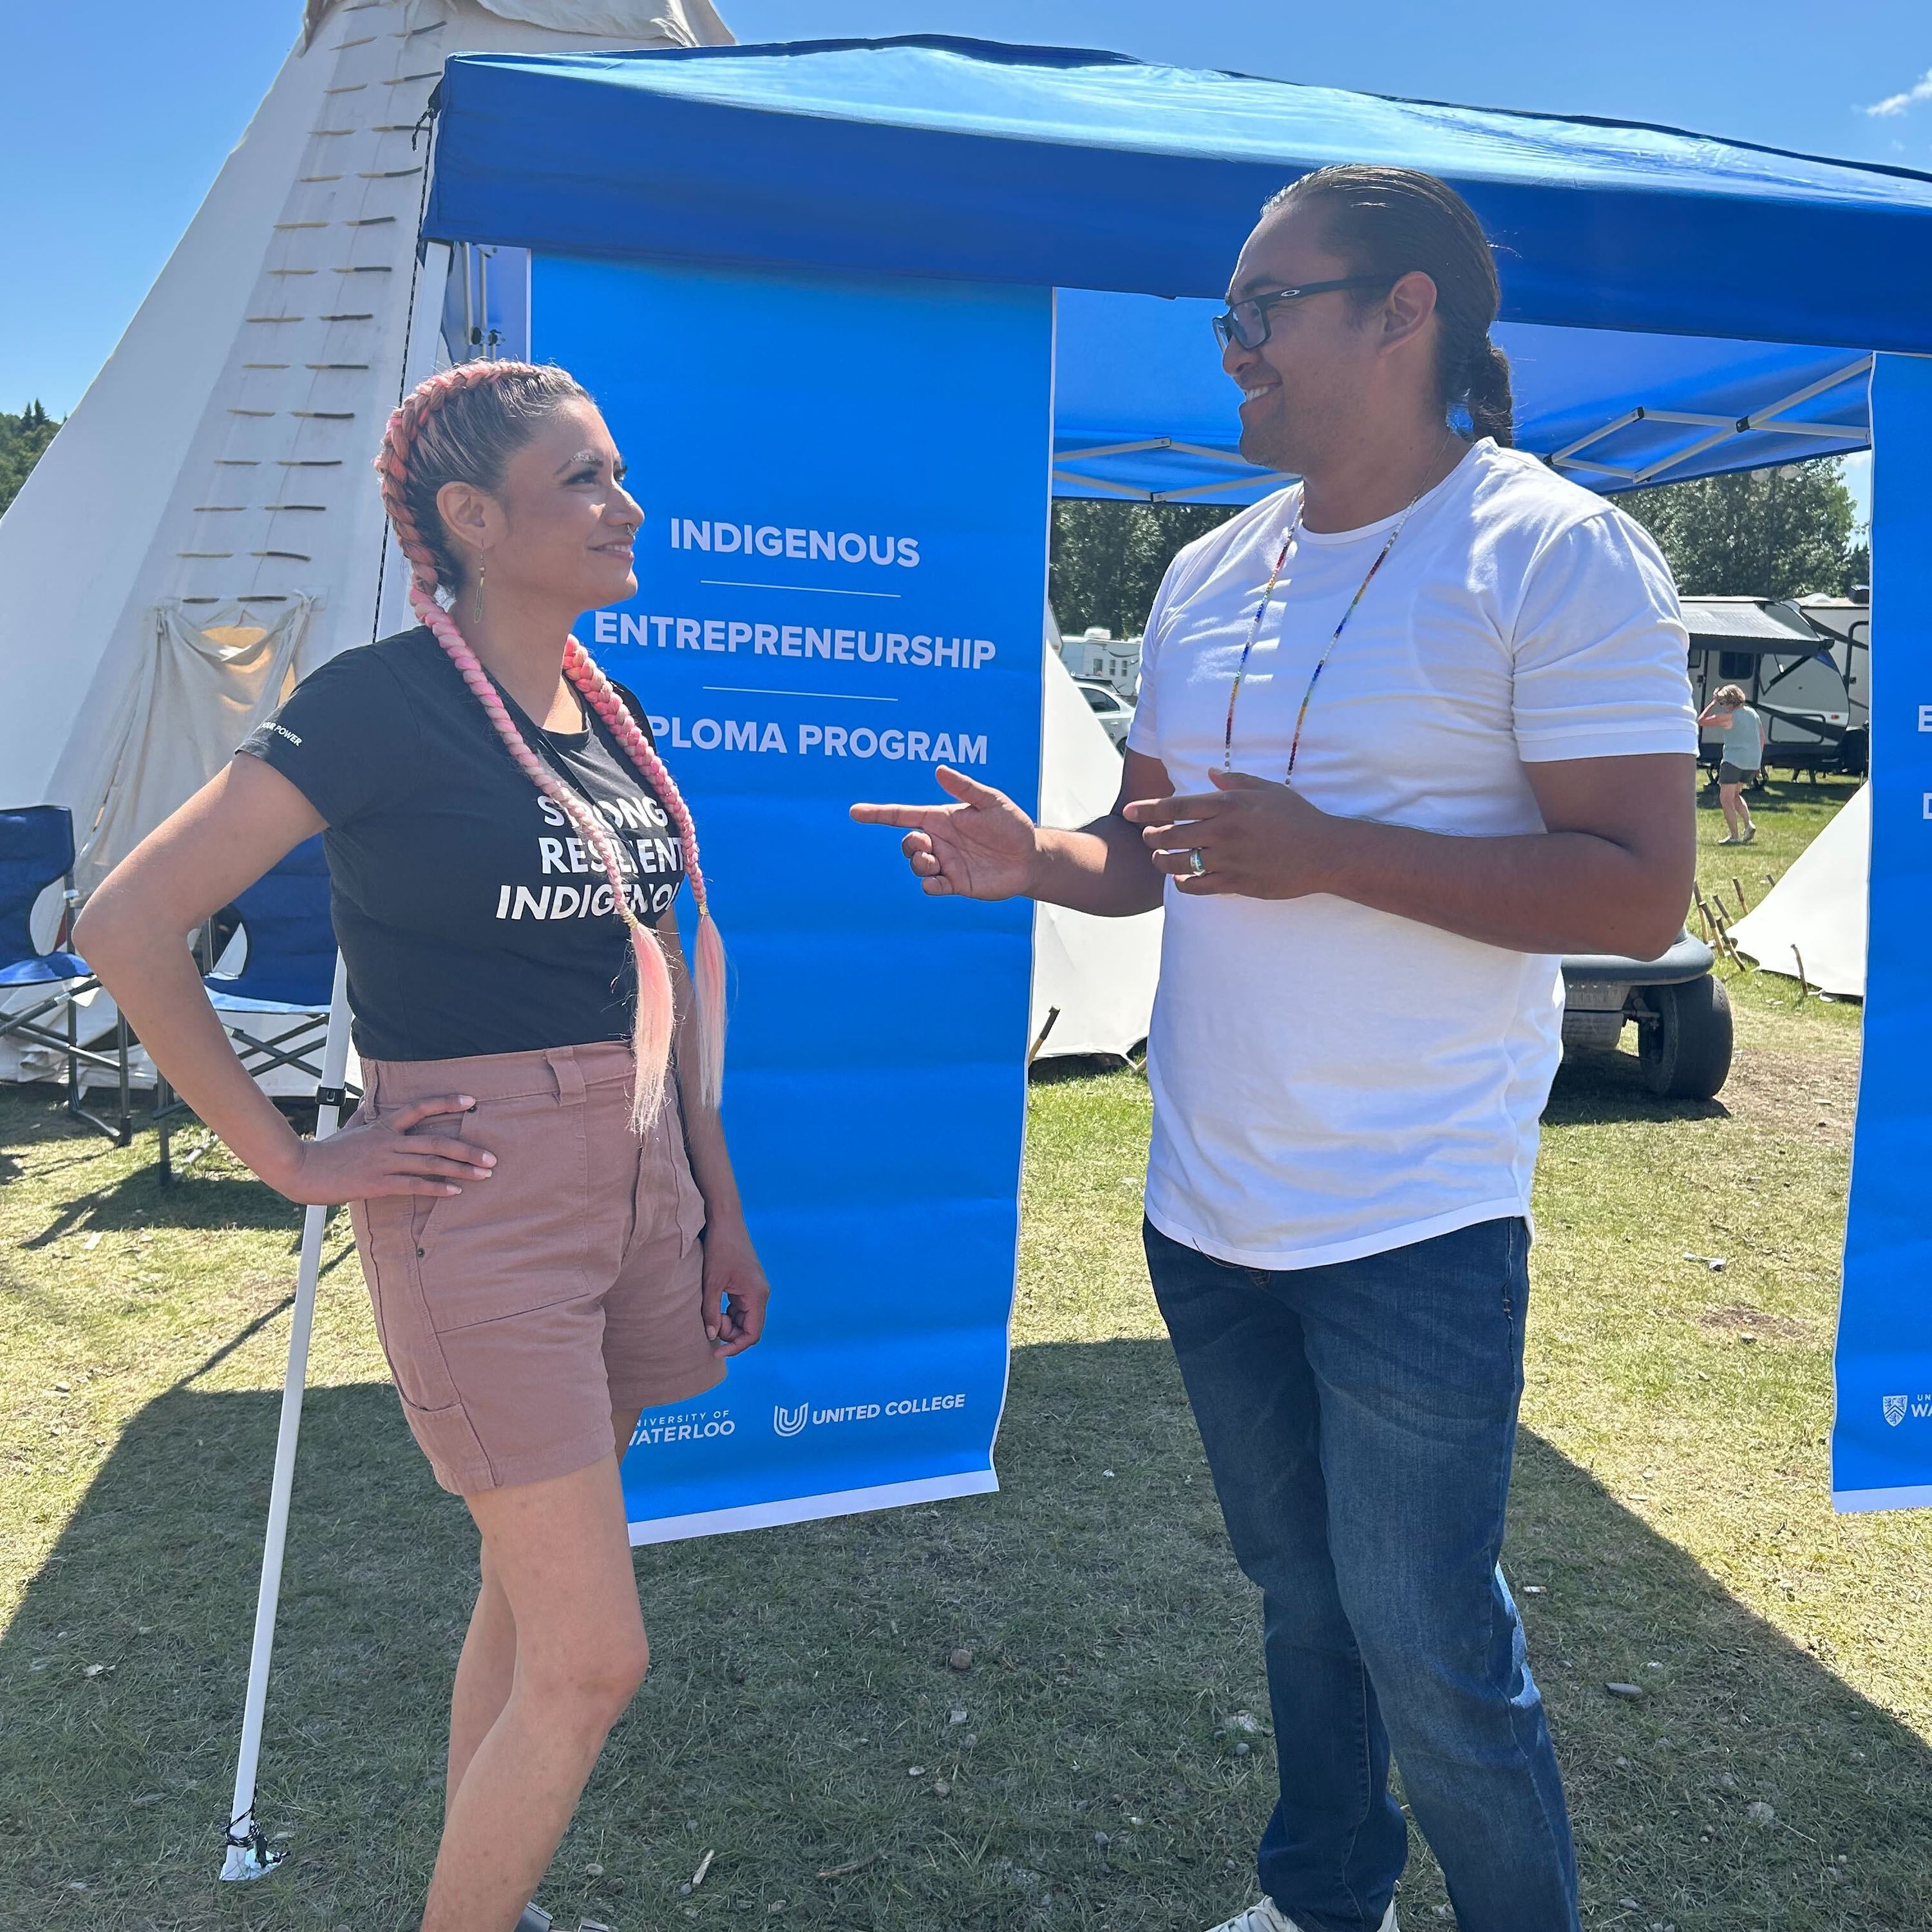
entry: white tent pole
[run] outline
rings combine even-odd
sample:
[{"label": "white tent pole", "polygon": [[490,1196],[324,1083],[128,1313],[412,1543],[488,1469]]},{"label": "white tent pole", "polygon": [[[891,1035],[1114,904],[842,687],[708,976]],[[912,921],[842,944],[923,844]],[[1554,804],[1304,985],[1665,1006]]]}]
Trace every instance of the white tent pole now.
[{"label": "white tent pole", "polygon": [[[236,1774],[222,1880],[245,1880],[262,1876],[279,1863],[284,1854],[272,1850],[252,1812],[323,1234],[329,1210],[325,1205],[309,1205],[305,1211]],[[340,954],[337,956],[318,1101],[316,1139],[326,1138],[338,1129],[350,1040],[345,968]]]}]

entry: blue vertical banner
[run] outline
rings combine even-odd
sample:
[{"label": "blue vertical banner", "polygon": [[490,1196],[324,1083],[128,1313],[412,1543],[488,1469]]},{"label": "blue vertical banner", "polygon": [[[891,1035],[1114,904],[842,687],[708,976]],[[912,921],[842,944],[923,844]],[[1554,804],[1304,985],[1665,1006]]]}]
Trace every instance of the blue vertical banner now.
[{"label": "blue vertical banner", "polygon": [[622,1469],[633,1542],[663,1540],[988,1490],[1006,1380],[1024,1121],[1031,905],[928,902],[907,871],[894,835],[849,822],[854,800],[938,800],[934,766],[953,764],[1034,808],[1038,788],[1052,398],[1052,300],[1048,290],[538,256],[531,269],[532,354],[572,370],[598,400],[646,513],[632,602],[585,615],[578,634],[610,674],[638,694],[694,814],[712,906],[732,961],[724,1120],[752,1227],[774,1291],[764,1339],[704,1399],[644,1414]]},{"label": "blue vertical banner", "polygon": [[1837,1402],[1832,1447],[1833,1503],[1841,1511],[1932,1506],[1932,1225],[1927,1215],[1927,1087],[1932,1056],[1932,360],[1882,354],[1876,358],[1870,393],[1874,457],[1870,926],[1863,1054],[1835,1366]]}]

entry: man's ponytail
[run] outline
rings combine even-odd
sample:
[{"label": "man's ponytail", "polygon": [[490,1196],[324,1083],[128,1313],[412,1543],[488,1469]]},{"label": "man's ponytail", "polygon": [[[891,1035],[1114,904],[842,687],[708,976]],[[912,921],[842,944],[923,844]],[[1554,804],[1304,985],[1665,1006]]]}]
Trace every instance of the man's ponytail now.
[{"label": "man's ponytail", "polygon": [[1450,400],[1452,410],[1459,401],[1469,418],[1472,436],[1478,440],[1487,436],[1503,448],[1514,446],[1514,404],[1510,370],[1507,356],[1500,348],[1485,338],[1474,355],[1467,370],[1462,394]]}]

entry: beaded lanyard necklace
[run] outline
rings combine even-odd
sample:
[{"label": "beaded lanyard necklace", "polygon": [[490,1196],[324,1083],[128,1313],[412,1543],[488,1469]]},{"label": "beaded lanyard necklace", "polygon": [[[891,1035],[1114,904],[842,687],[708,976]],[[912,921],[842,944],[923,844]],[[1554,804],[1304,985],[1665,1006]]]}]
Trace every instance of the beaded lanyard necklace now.
[{"label": "beaded lanyard necklace", "polygon": [[[1316,685],[1357,606],[1392,550],[1415,507],[1432,485],[1425,484],[1403,510],[1340,617],[1311,673],[1300,705],[1293,733],[1286,777],[1292,782],[1303,730]],[[1294,512],[1250,624],[1231,691],[1224,736],[1223,771],[1232,771],[1232,741],[1237,708],[1252,651],[1257,640],[1262,620],[1300,527],[1305,489],[1298,496]]]}]

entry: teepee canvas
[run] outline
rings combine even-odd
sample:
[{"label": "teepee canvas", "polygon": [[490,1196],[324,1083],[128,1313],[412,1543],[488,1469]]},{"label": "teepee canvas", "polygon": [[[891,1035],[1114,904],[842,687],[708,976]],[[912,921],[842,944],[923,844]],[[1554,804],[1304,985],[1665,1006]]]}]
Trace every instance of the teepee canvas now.
[{"label": "teepee canvas", "polygon": [[[1036,911],[1030,1033],[1042,1058],[1126,1054],[1147,1036],[1160,962],[1162,916],[1160,909],[1125,918],[1104,919],[1044,904]],[[1112,809],[1121,784],[1122,760],[1061,660],[1058,627],[1049,610],[1046,622],[1040,821],[1049,826],[1072,827],[1092,821]]]},{"label": "teepee canvas", "polygon": [[0,710],[0,766],[7,804],[59,802],[74,812],[82,892],[212,772],[299,675],[372,632],[383,526],[368,464],[404,382],[434,367],[448,256],[434,249],[419,268],[414,252],[428,152],[425,107],[447,56],[460,52],[691,46],[730,40],[709,0],[310,0],[297,44],[128,331],[0,524],[0,656],[9,700]]},{"label": "teepee canvas", "polygon": [[[369,467],[385,420],[406,384],[430,372],[476,288],[440,244],[415,252],[429,151],[425,109],[446,58],[458,52],[729,44],[711,0],[309,0],[298,42],[124,336],[0,523],[0,655],[9,700],[0,710],[0,804],[62,803],[74,812],[82,894],[212,774],[298,679],[339,651],[410,622]],[[1057,1008],[1045,1054],[1124,1052],[1144,1036],[1158,955],[1160,914],[1112,921],[1043,908],[1037,923],[1034,1034]],[[1043,798],[1047,822],[1074,825],[1109,808],[1120,760],[1049,648]],[[0,1078],[49,1077],[52,1059],[0,1045]],[[84,1035],[112,1026],[111,1002],[88,995]],[[35,936],[47,944],[61,908],[58,891],[44,900]]]},{"label": "teepee canvas", "polygon": [[1817,990],[1838,996],[1863,998],[1865,992],[1871,816],[1870,786],[1862,786],[1821,830],[1757,907],[1732,929],[1738,947],[1766,970],[1804,980]]}]

